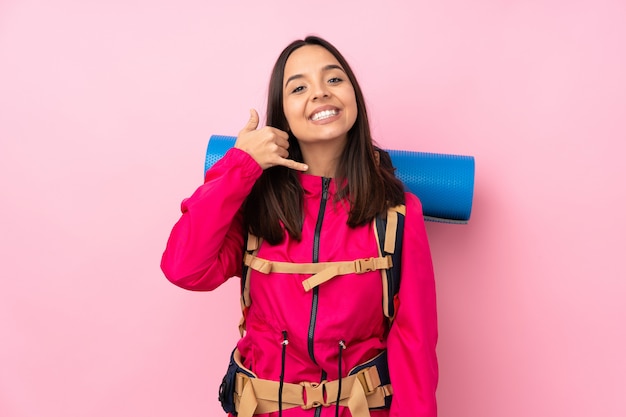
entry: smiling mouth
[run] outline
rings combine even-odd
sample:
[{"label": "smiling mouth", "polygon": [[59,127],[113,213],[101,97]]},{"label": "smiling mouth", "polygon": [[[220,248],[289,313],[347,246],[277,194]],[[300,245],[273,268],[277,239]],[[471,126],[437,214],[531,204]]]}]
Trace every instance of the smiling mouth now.
[{"label": "smiling mouth", "polygon": [[334,116],[338,114],[338,110],[332,109],[334,110],[324,110],[317,113],[311,116],[311,120],[316,121],[317,121],[329,118]]}]

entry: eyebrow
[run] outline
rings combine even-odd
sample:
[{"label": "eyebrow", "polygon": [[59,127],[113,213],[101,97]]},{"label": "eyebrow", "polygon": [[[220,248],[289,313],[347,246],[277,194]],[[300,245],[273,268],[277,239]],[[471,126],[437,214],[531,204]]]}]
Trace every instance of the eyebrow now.
[{"label": "eyebrow", "polygon": [[[322,70],[324,72],[335,69],[338,69],[345,73],[345,70],[340,66],[336,64],[330,64],[323,67]],[[295,74],[288,78],[286,82],[285,83],[285,88],[291,81],[302,78],[305,76],[302,74]]]}]

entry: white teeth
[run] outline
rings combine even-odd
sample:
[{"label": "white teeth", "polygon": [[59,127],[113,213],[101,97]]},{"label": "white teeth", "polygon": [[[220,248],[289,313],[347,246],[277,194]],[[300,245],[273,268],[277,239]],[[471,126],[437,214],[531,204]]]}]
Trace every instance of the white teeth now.
[{"label": "white teeth", "polygon": [[314,121],[316,121],[331,117],[339,113],[338,112],[337,110],[324,110],[315,114],[310,118]]}]

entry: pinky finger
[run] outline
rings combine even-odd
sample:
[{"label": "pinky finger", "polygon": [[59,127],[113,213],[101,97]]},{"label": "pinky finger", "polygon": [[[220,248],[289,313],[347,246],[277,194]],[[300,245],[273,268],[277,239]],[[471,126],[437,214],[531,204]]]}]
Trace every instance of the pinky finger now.
[{"label": "pinky finger", "polygon": [[291,169],[304,172],[308,170],[309,169],[308,165],[289,159],[283,159],[283,165]]}]

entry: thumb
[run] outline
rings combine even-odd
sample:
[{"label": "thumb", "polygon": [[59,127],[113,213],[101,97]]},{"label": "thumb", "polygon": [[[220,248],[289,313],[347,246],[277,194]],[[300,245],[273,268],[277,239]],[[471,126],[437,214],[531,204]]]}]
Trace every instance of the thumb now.
[{"label": "thumb", "polygon": [[250,117],[243,130],[248,132],[251,131],[255,130],[258,126],[259,122],[259,117],[257,111],[254,109],[250,109]]}]

